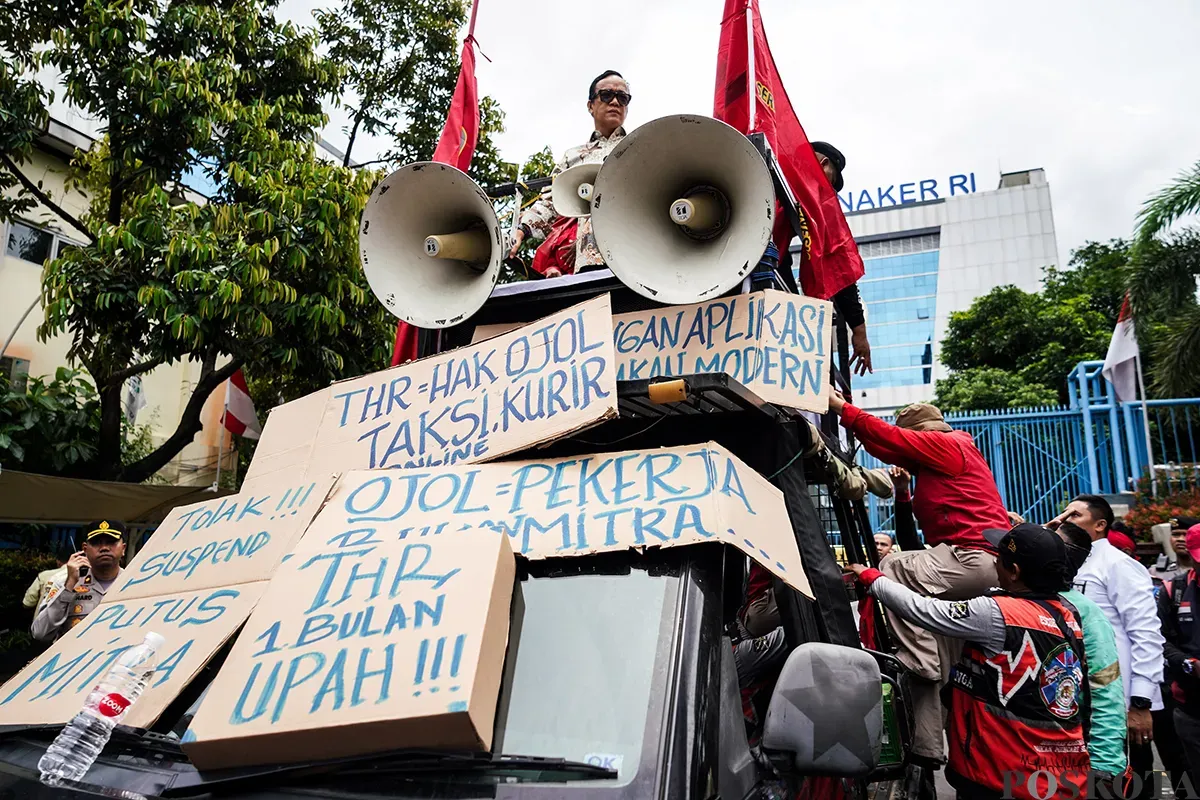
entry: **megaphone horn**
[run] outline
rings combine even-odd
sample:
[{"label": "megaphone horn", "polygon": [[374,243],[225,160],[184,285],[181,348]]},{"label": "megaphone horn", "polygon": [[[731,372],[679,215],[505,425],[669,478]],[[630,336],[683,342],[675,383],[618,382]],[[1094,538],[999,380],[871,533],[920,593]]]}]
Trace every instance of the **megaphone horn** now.
[{"label": "megaphone horn", "polygon": [[712,187],[697,187],[672,204],[670,213],[671,217],[686,235],[701,240],[707,240],[719,235],[728,224],[730,216],[730,209],[728,200],[723,193]]},{"label": "megaphone horn", "polygon": [[423,162],[406,165],[382,179],[363,210],[359,237],[360,259],[371,290],[392,314],[415,326],[430,329],[452,327],[473,314],[486,302],[499,278],[505,242],[492,203],[480,187],[464,173],[446,164]]},{"label": "megaphone horn", "polygon": [[665,304],[687,304],[717,297],[739,283],[758,263],[771,237],[775,208],[774,186],[765,162],[753,144],[736,129],[709,117],[673,116],[654,120],[633,131],[610,153],[596,178],[591,210],[593,233],[606,264],[618,278],[639,294]]},{"label": "megaphone horn", "polygon": [[581,164],[563,171],[554,178],[551,191],[551,200],[556,212],[563,217],[581,217],[591,213],[591,202],[594,192],[594,186],[601,164]]}]

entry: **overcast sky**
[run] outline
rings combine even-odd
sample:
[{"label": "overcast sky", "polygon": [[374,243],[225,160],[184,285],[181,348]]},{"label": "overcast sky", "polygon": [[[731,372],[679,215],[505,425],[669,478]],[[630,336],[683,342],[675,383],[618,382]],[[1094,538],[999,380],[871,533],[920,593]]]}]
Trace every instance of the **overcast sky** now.
[{"label": "overcast sky", "polygon": [[[996,188],[999,173],[1043,166],[1052,189],[1060,259],[1087,240],[1127,236],[1144,198],[1200,157],[1200,3],[1195,0],[1009,0],[1005,3],[952,0],[760,0],[767,35],[790,97],[810,138],[832,141],[847,155],[846,188],[862,189],[934,178],[944,187],[950,174],[975,172],[979,190]],[[508,131],[498,139],[504,157],[519,161],[549,143],[557,156],[591,133],[585,107],[587,83],[604,69],[619,69],[631,83],[630,126],[678,111],[711,114],[722,0],[481,0],[476,35],[490,61],[478,59],[479,92],[495,97],[507,114]],[[307,25],[318,0],[285,0],[281,13]],[[346,139],[335,119],[325,136],[341,147]],[[363,161],[376,154],[370,143],[353,155]]]}]

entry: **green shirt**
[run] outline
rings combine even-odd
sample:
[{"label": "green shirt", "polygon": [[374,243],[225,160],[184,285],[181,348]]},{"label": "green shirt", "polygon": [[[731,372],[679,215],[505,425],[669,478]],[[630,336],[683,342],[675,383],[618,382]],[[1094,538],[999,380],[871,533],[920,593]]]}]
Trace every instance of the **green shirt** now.
[{"label": "green shirt", "polygon": [[1088,748],[1092,769],[1113,775],[1121,774],[1126,769],[1126,706],[1115,637],[1111,624],[1100,607],[1077,590],[1061,592],[1062,597],[1074,606],[1080,614],[1091,690],[1091,722]]}]

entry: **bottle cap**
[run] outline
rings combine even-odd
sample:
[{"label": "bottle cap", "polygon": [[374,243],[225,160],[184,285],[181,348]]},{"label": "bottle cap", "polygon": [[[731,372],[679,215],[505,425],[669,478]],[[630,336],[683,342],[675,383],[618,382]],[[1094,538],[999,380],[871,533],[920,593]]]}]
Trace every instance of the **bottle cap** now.
[{"label": "bottle cap", "polygon": [[149,645],[156,651],[161,648],[164,643],[165,645],[165,639],[162,635],[152,632],[145,634],[144,643]]}]

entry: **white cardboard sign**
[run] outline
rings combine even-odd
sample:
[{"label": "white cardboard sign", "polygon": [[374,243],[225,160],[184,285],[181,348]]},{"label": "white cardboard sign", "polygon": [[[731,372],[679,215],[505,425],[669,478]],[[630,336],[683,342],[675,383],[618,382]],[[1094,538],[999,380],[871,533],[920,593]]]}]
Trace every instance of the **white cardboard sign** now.
[{"label": "white cardboard sign", "polygon": [[159,633],[165,640],[158,667],[145,692],[130,709],[123,723],[135,727],[149,727],[244,621],[267,584],[263,582],[126,600],[107,599],[80,624],[73,627],[0,689],[0,725],[58,724],[67,722],[81,710],[90,691],[123,652],[141,643],[148,632]]},{"label": "white cardboard sign", "polygon": [[781,491],[718,444],[709,443],[674,448],[421,470],[356,471],[343,475],[313,524],[296,546],[295,556],[329,547],[320,531],[336,529],[339,535],[427,542],[478,528],[506,534],[515,552],[532,559],[587,555],[600,552],[678,546],[717,540],[735,546],[805,595],[812,597]]},{"label": "white cardboard sign", "polygon": [[[724,372],[754,391],[762,399],[778,405],[822,413],[828,409],[824,389],[835,344],[832,335],[832,303],[770,290],[724,298],[693,305],[669,307],[613,316],[617,380],[634,380],[702,373]],[[474,338],[478,342],[506,331],[511,326],[497,325],[477,327]]]},{"label": "white cardboard sign", "polygon": [[282,407],[271,415],[244,485],[255,486],[269,475],[281,472],[293,478],[302,464],[310,481],[354,469],[419,468],[490,460],[558,438],[618,415],[610,300],[606,294],[490,340],[334,385],[328,389]]}]

